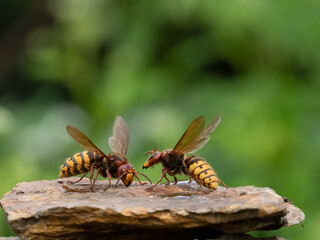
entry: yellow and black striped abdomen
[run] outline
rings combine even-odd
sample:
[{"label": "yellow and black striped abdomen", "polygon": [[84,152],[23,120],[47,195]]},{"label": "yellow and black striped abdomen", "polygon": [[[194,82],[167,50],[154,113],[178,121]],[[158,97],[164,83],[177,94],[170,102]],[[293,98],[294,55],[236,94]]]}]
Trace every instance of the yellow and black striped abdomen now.
[{"label": "yellow and black striped abdomen", "polygon": [[60,178],[68,177],[72,176],[89,171],[91,166],[94,162],[102,157],[98,154],[94,152],[90,151],[84,151],[80,153],[78,153],[67,159],[66,160],[64,164],[60,167]]},{"label": "yellow and black striped abdomen", "polygon": [[217,189],[218,184],[219,180],[211,166],[203,159],[199,158],[195,156],[191,156],[186,159],[185,160],[185,164],[189,172],[190,173],[199,180],[202,185],[208,188],[215,189]]}]

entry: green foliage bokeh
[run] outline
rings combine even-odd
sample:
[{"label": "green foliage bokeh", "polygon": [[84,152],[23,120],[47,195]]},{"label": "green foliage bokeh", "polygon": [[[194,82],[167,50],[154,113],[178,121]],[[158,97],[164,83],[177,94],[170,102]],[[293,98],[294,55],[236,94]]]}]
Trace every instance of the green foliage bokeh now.
[{"label": "green foliage bokeh", "polygon": [[[1,196],[12,189],[18,182],[58,178],[59,167],[67,157],[82,150],[66,133],[65,126],[70,123],[85,132],[95,144],[108,153],[110,149],[107,143],[115,116],[120,114],[128,123],[131,135],[128,157],[132,164],[140,171],[145,158],[143,153],[156,147],[160,150],[173,147],[190,122],[199,115],[204,115],[208,123],[221,113],[222,121],[207,145],[197,152],[213,166],[223,181],[231,187],[250,185],[273,188],[281,195],[286,196],[306,213],[304,228],[300,225],[271,232],[253,233],[257,236],[277,235],[292,239],[320,239],[320,231],[317,225],[320,219],[320,211],[317,206],[320,195],[320,191],[316,186],[319,180],[320,157],[320,50],[319,46],[320,34],[318,30],[320,4],[315,1],[291,2],[243,0],[239,1],[146,1],[73,1],[46,1],[44,8],[53,23],[40,25],[29,32],[25,38],[24,45],[10,74],[0,75],[0,125]],[[37,5],[18,1],[15,5],[8,1],[3,4],[20,16],[26,11],[38,12]],[[12,234],[1,210],[0,236]],[[143,172],[155,182],[160,176],[160,166]],[[16,17],[7,13],[8,24],[3,20],[2,25],[13,27]],[[3,36],[13,28],[3,30]]]}]

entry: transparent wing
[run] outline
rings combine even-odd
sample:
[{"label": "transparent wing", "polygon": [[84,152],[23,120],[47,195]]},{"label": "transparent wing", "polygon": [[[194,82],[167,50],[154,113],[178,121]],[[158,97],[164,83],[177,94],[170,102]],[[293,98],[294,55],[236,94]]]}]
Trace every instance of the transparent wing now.
[{"label": "transparent wing", "polygon": [[66,127],[67,131],[71,137],[75,139],[77,142],[81,144],[81,146],[90,151],[96,152],[97,153],[102,156],[106,156],[105,157],[107,156],[91,142],[88,137],[79,130],[71,126],[68,126]]},{"label": "transparent wing", "polygon": [[114,123],[113,130],[113,136],[109,138],[109,145],[113,152],[121,154],[125,156],[127,152],[129,144],[129,131],[127,125],[125,121],[122,117],[118,116],[117,116]]},{"label": "transparent wing", "polygon": [[208,127],[203,130],[199,136],[194,139],[188,144],[183,147],[180,151],[184,153],[190,153],[198,150],[202,148],[210,139],[210,135],[216,128],[220,122],[221,120],[221,115],[219,115],[214,121],[210,123]]},{"label": "transparent wing", "polygon": [[201,117],[196,118],[188,127],[176,145],[171,152],[173,155],[179,152],[180,153],[187,153],[182,150],[184,149],[195,139],[201,134],[204,128],[204,125],[205,121],[203,116],[199,116]]}]

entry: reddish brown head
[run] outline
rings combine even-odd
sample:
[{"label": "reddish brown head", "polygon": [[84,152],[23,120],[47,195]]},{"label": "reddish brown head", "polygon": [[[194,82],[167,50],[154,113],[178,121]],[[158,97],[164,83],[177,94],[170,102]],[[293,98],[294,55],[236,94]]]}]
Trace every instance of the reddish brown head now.
[{"label": "reddish brown head", "polygon": [[156,149],[146,152],[145,156],[148,156],[146,155],[151,154],[147,161],[144,163],[143,168],[143,169],[147,169],[147,168],[152,166],[158,163],[159,163],[161,156],[161,152],[158,152],[157,149]]},{"label": "reddish brown head", "polygon": [[134,177],[135,170],[133,166],[130,164],[124,164],[118,169],[121,181],[123,182],[125,186],[129,186],[132,182]]},{"label": "reddish brown head", "polygon": [[118,175],[120,176],[117,181],[115,185],[116,186],[117,186],[120,180],[124,183],[124,185],[128,187],[133,181],[133,180],[135,176],[138,180],[140,184],[142,184],[137,174],[139,174],[143,176],[152,184],[151,180],[145,175],[135,170],[133,166],[131,164],[127,163],[122,165],[118,168]]}]

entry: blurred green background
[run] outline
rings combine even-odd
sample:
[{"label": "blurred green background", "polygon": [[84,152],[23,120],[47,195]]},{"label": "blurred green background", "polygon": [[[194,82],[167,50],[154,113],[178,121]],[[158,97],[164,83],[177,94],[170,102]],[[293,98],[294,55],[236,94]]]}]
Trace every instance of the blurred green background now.
[{"label": "blurred green background", "polygon": [[[250,185],[274,188],[278,194],[288,197],[306,213],[304,228],[300,225],[270,232],[253,233],[254,236],[281,236],[285,238],[315,240],[320,238],[319,182],[320,156],[320,32],[318,28],[320,20],[320,3],[316,1],[208,1],[187,0],[175,1],[109,1],[105,0],[89,1],[17,1],[3,0],[0,12],[0,156],[1,196],[10,190],[19,182],[58,178],[59,168],[65,159],[83,149],[65,132],[65,126],[70,123],[86,133],[96,145],[106,152],[111,151],[106,141],[112,132],[112,125],[116,115],[121,115],[128,123],[131,136],[128,157],[134,166],[155,181],[160,177],[160,165],[144,171],[142,165],[146,159],[143,153],[156,147],[160,150],[174,146],[190,122],[199,115],[204,115],[208,123],[221,113],[222,121],[207,145],[196,153],[211,164],[225,183],[231,187]],[[0,219],[0,236],[14,235],[10,229],[1,210]]]}]

